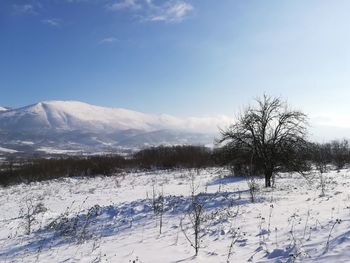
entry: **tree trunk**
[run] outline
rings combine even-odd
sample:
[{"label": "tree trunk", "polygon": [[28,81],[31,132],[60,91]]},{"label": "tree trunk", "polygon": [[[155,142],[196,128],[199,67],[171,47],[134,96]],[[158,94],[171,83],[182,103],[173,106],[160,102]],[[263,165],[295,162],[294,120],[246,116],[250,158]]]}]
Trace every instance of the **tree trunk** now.
[{"label": "tree trunk", "polygon": [[272,172],[265,172],[265,187],[271,187],[271,184]]}]

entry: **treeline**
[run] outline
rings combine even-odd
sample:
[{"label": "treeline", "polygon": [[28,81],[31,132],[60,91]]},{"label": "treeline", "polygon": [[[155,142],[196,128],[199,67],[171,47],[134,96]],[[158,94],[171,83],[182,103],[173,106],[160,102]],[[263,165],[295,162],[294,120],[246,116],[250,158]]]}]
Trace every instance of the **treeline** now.
[{"label": "treeline", "polygon": [[[265,166],[264,160],[260,158],[256,155],[252,154],[251,150],[243,147],[236,149],[233,148],[228,145],[221,148],[215,149],[213,156],[215,160],[216,165],[227,167],[231,170],[233,175],[242,176],[259,176],[264,174],[264,164]],[[312,169],[311,168],[312,160],[312,154],[310,150],[310,146],[302,149],[290,149],[290,151],[286,151],[282,154],[277,154],[273,157],[275,162],[281,163],[282,164],[278,167],[279,171],[290,172],[300,172]]]},{"label": "treeline", "polygon": [[[276,160],[279,158],[289,158],[291,154],[297,155],[289,159],[300,160],[296,162],[285,161],[285,166],[280,169],[289,172],[306,172],[321,164],[331,166],[337,170],[343,169],[350,164],[350,146],[348,141],[344,139],[345,140],[335,140],[325,143],[314,143],[310,142],[301,149],[294,149],[291,151],[279,156],[275,156]],[[212,155],[215,157],[215,164],[223,166],[227,166],[231,168],[234,174],[239,175],[258,175],[262,174],[262,166],[264,165],[260,160],[253,156],[249,150],[245,151],[244,149],[236,150],[228,146],[229,147],[224,147],[214,150],[217,152]]]},{"label": "treeline", "polygon": [[161,146],[145,149],[140,151],[135,154],[132,159],[134,162],[134,167],[146,169],[168,169],[180,167],[183,168],[200,168],[207,167],[215,165],[213,156],[213,152],[210,148],[195,146],[179,146],[167,147]]},{"label": "treeline", "polygon": [[108,175],[113,173],[120,169],[126,168],[125,158],[117,155],[113,156],[98,156],[82,158],[74,157],[51,159],[13,160],[8,161],[7,163],[2,165],[0,173],[0,185],[6,186],[11,184],[26,183],[37,181],[49,180],[64,177],[87,176],[91,176],[99,174],[102,175]]},{"label": "treeline", "polygon": [[14,184],[55,179],[63,177],[90,176],[102,175],[107,176],[129,171],[157,169],[190,168],[202,168],[216,165],[213,156],[213,151],[209,148],[197,146],[160,146],[142,150],[130,156],[112,155],[81,157],[68,157],[45,159],[7,160],[0,168],[0,185],[5,186]]},{"label": "treeline", "polygon": [[[63,177],[92,176],[102,175],[107,176],[133,171],[160,169],[189,168],[203,168],[217,166],[225,166],[232,169],[233,174],[238,175],[258,175],[262,173],[261,168],[263,164],[258,161],[249,151],[239,150],[235,150],[229,147],[224,147],[212,149],[198,146],[160,146],[142,150],[134,154],[126,156],[116,155],[95,156],[83,157],[67,157],[44,159],[9,160],[0,166],[0,185],[5,186],[16,184],[55,179]],[[286,171],[305,171],[311,169],[314,164],[332,165],[337,169],[341,169],[350,163],[350,148],[348,140],[342,140],[322,144],[316,143],[309,143],[307,147],[298,151],[294,151],[303,162],[298,162],[298,167],[290,162],[283,169]],[[288,158],[288,152],[284,155],[276,158]]]},{"label": "treeline", "polygon": [[333,165],[338,171],[343,168],[350,163],[350,153],[349,142],[346,140],[338,141],[340,140],[335,140],[328,143],[318,144],[315,143],[310,146],[311,151],[311,161],[316,164],[320,163],[320,162]]}]

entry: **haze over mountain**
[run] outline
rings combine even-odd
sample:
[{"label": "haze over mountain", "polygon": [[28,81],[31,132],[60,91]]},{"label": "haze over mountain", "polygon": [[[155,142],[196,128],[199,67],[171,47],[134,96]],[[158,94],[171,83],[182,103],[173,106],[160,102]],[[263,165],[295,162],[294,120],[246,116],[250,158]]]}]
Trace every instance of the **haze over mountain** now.
[{"label": "haze over mountain", "polygon": [[76,101],[45,101],[16,109],[0,108],[0,151],[7,152],[15,150],[19,152],[49,152],[53,153],[74,152],[85,152],[106,151],[141,148],[147,146],[165,144],[212,144],[219,127],[227,125],[231,119],[225,116],[196,118],[180,118],[164,114],[157,115],[144,113],[118,108],[107,108]]}]

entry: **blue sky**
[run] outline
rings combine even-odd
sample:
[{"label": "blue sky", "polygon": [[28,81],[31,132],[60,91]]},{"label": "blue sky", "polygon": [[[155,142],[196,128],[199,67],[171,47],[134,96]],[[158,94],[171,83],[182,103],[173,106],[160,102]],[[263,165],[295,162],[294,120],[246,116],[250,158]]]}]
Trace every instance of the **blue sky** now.
[{"label": "blue sky", "polygon": [[166,113],[178,116],[231,115],[254,98],[265,93],[286,98],[290,104],[306,112],[316,123],[346,128],[350,128],[350,28],[350,1],[294,0],[254,0],[99,0],[1,0],[0,5],[0,105],[17,107],[43,100],[78,100],[102,106],[122,107],[152,113]]}]

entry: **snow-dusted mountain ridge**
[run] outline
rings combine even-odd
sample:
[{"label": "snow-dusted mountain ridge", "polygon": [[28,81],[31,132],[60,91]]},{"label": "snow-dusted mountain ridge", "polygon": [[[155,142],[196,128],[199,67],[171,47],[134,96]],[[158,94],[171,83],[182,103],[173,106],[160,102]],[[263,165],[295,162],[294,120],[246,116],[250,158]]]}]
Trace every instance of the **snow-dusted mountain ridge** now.
[{"label": "snow-dusted mountain ridge", "polygon": [[35,129],[38,125],[42,128],[46,129],[67,130],[104,131],[134,129],[151,130],[156,128],[157,124],[157,117],[137,112],[121,109],[114,109],[95,106],[80,102],[72,101],[49,101],[42,102],[21,108],[12,110],[5,112],[0,115],[0,128],[11,128],[19,130],[30,130]]},{"label": "snow-dusted mountain ridge", "polygon": [[49,147],[57,149],[84,149],[89,148],[90,150],[120,147],[131,148],[162,144],[204,144],[211,143],[218,126],[226,126],[230,119],[224,116],[195,118],[196,117],[180,118],[164,114],[148,114],[120,108],[107,108],[76,101],[45,101],[20,108],[0,111],[0,146],[13,148],[20,150],[24,143],[27,148],[29,144],[34,146]]},{"label": "snow-dusted mountain ridge", "polygon": [[207,133],[215,131],[218,125],[227,123],[227,117],[223,116],[215,118],[177,118],[166,114],[156,115],[149,114],[118,108],[107,108],[76,101],[46,101],[24,107],[3,112],[0,116],[0,128],[13,128],[21,130],[30,130],[35,129],[38,124],[41,128],[61,130],[76,130],[85,129],[88,131],[109,131],[134,129],[146,131],[153,131],[161,129],[174,129]]}]

